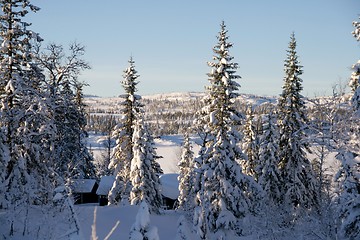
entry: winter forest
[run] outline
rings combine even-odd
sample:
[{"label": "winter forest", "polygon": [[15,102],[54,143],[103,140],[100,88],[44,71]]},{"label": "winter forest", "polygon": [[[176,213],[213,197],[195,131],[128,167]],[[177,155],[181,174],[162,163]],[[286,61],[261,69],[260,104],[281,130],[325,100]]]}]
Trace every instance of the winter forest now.
[{"label": "winter forest", "polygon": [[[128,66],[119,77],[119,97],[108,101],[95,97],[84,97],[83,90],[87,83],[79,81],[79,74],[91,67],[85,59],[85,47],[77,42],[65,47],[55,43],[44,45],[41,36],[31,30],[31,23],[27,22],[27,13],[41,10],[27,0],[0,0],[1,9],[0,24],[0,225],[0,239],[129,239],[133,240],[228,239],[315,239],[360,239],[360,60],[352,65],[348,84],[351,90],[348,94],[343,86],[334,85],[332,96],[307,98],[302,96],[302,68],[295,33],[290,33],[289,44],[278,51],[284,51],[284,69],[283,86],[276,98],[240,94],[241,72],[231,53],[230,32],[223,20],[220,25],[212,52],[214,57],[208,62],[208,84],[204,93],[187,93],[170,98],[166,94],[163,98],[140,96],[137,92],[141,85],[141,77],[136,69],[135,57],[129,57]],[[360,20],[352,22],[354,41],[360,42]],[[94,185],[98,186],[95,201],[87,202]],[[176,156],[170,159],[160,155],[165,150]],[[176,147],[168,146],[169,142],[175,142]],[[90,139],[102,139],[95,144]],[[165,168],[174,163],[173,169]]]}]

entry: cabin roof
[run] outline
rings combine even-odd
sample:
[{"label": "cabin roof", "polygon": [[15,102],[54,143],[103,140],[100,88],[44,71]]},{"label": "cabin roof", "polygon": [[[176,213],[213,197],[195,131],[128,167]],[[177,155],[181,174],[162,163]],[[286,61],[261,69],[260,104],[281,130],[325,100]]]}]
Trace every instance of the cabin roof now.
[{"label": "cabin roof", "polygon": [[78,193],[88,193],[92,192],[96,184],[96,180],[94,179],[75,179],[71,180],[71,188],[73,192]]},{"label": "cabin roof", "polygon": [[112,187],[115,180],[115,177],[113,176],[102,176],[100,180],[99,186],[96,192],[97,195],[108,195],[109,192]]}]

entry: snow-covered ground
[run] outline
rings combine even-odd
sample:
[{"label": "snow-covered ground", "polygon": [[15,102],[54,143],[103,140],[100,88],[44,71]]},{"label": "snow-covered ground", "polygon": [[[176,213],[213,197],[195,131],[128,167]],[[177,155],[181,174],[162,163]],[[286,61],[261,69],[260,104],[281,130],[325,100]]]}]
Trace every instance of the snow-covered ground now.
[{"label": "snow-covered ground", "polygon": [[[78,218],[84,239],[90,239],[94,217],[95,206],[97,209],[97,214],[95,226],[96,226],[96,233],[100,240],[104,239],[117,222],[117,220],[121,222],[108,240],[122,240],[129,239],[129,234],[132,226],[135,222],[136,216],[138,212],[139,206],[106,206],[100,207],[92,205],[77,205],[76,210],[78,213]],[[177,223],[181,214],[172,210],[167,210],[162,214],[158,215],[150,214],[150,225],[157,228],[159,237],[162,240],[170,240],[175,239],[177,228]]]}]

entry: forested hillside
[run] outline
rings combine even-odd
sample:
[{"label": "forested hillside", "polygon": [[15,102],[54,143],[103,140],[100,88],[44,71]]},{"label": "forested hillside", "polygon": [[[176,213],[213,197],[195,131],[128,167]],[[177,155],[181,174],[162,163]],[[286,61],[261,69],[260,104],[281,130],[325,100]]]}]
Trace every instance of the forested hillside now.
[{"label": "forested hillside", "polygon": [[[145,111],[145,118],[149,125],[153,133],[157,136],[173,134],[184,134],[190,129],[191,132],[195,132],[191,128],[196,117],[196,113],[203,107],[202,99],[205,93],[192,93],[172,93],[158,94],[147,96],[143,96],[141,101],[144,105]],[[91,96],[84,99],[86,106],[88,124],[87,125],[87,131],[98,133],[106,133],[108,125],[115,124],[116,120],[122,116],[119,113],[119,104],[122,100],[122,98],[107,98],[95,97]],[[257,112],[266,113],[272,107],[269,105],[276,104],[276,97],[270,97],[258,96],[246,94],[242,94],[237,99],[235,104],[239,111],[245,113],[246,107],[251,105],[255,107]]]}]

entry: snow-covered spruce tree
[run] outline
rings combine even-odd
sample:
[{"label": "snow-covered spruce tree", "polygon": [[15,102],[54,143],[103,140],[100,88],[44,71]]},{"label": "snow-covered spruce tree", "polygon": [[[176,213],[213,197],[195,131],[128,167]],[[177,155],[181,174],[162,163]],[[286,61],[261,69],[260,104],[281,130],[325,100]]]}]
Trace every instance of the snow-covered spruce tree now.
[{"label": "snow-covered spruce tree", "polygon": [[150,224],[150,216],[148,204],[145,202],[141,202],[139,210],[136,216],[136,220],[131,229],[130,233],[129,240],[159,240],[158,232],[156,227],[151,227]]},{"label": "snow-covered spruce tree", "polygon": [[[352,70],[353,70],[350,80],[349,85],[350,86],[353,93],[352,101],[352,105],[355,110],[356,110],[356,114],[360,116],[360,60],[352,66]],[[360,41],[360,22],[353,21],[353,25],[355,29],[352,33],[354,37],[355,37],[357,41]]]},{"label": "snow-covered spruce tree", "polygon": [[179,190],[180,194],[178,198],[178,208],[182,210],[187,214],[189,210],[191,213],[194,207],[195,194],[193,190],[194,184],[194,170],[193,172],[194,164],[194,152],[192,151],[192,147],[190,141],[188,132],[186,132],[184,136],[184,140],[182,150],[181,159],[178,165],[180,170],[178,178],[179,182]]},{"label": "snow-covered spruce tree", "polygon": [[[352,93],[355,93],[358,88],[360,85],[359,81],[360,77],[360,59],[358,62],[353,65],[351,67],[353,71],[351,75],[349,83],[349,87],[351,88]],[[355,106],[357,106],[356,104]]]},{"label": "snow-covered spruce tree", "polygon": [[[357,41],[360,41],[360,22],[355,21],[354,20],[353,25],[355,28],[355,29],[352,33],[354,37],[355,37]],[[360,20],[360,17],[359,18]]]},{"label": "snow-covered spruce tree", "polygon": [[305,104],[302,96],[300,93],[302,89],[302,80],[300,76],[303,72],[299,63],[296,48],[296,44],[295,35],[292,33],[287,56],[284,66],[285,75],[283,89],[278,101],[278,123],[280,136],[279,147],[279,155],[280,161],[279,165],[283,181],[282,195],[283,197],[282,201],[286,206],[295,207],[301,207],[307,209],[312,209],[318,206],[317,182],[310,161],[307,159],[306,152],[308,145],[306,141],[306,136],[305,129],[307,125],[307,120],[305,114]]},{"label": "snow-covered spruce tree", "polygon": [[358,138],[354,139],[353,140],[351,136],[349,143],[353,149],[349,148],[349,145],[345,145],[344,148],[340,149],[337,159],[341,161],[341,166],[335,178],[339,183],[339,187],[337,191],[339,195],[338,200],[338,216],[340,221],[339,223],[340,227],[338,233],[339,239],[358,239],[360,236],[360,177],[360,158],[359,160],[360,150],[359,152],[360,147],[358,142]]},{"label": "snow-covered spruce tree", "polygon": [[[95,178],[95,167],[93,163],[93,159],[86,146],[84,140],[86,136],[84,116],[85,112],[81,111],[81,106],[77,105],[75,92],[71,87],[70,81],[65,80],[58,96],[59,100],[55,106],[56,120],[58,127],[56,147],[56,150],[58,158],[55,164],[57,172],[65,179],[74,178],[82,179],[85,178]],[[60,101],[60,95],[62,99]]]},{"label": "snow-covered spruce tree", "polygon": [[[352,115],[348,120],[345,125],[340,125],[340,132],[342,133],[339,137],[339,152],[337,156],[341,163],[338,173],[335,177],[339,184],[337,191],[338,195],[338,213],[340,229],[339,228],[338,235],[340,239],[356,239],[360,238],[360,157],[359,159],[360,151],[359,135],[360,127],[359,129],[360,119],[360,97],[359,74],[359,66],[355,65],[357,69],[352,75],[352,80],[358,83],[352,99],[353,111]],[[354,37],[359,41],[360,39],[360,22],[353,22],[355,29],[353,32]]]},{"label": "snow-covered spruce tree", "polygon": [[259,163],[259,141],[258,136],[254,122],[254,112],[252,108],[252,106],[248,106],[246,113],[246,120],[243,131],[243,145],[242,147],[245,154],[247,158],[246,160],[242,161],[243,169],[244,173],[250,176],[253,176],[256,181],[258,180],[258,174],[257,170]]},{"label": "snow-covered spruce tree", "polygon": [[[197,156],[194,158],[194,162],[191,174],[193,177],[193,182],[192,191],[195,196],[194,202],[195,206],[193,213],[193,223],[196,234],[202,239],[206,239],[206,238],[210,233],[207,222],[205,218],[205,209],[208,209],[209,202],[204,200],[204,179],[202,169],[203,161],[203,157],[208,148],[206,148],[208,140],[208,131],[205,131],[207,122],[207,115],[205,107],[196,113],[198,115],[194,121],[194,126],[195,130],[199,136],[202,143],[201,144],[200,149]],[[205,103],[207,99],[203,98],[201,102]]]},{"label": "snow-covered spruce tree", "polygon": [[263,132],[260,137],[259,156],[259,162],[261,166],[259,170],[258,182],[262,187],[266,194],[267,198],[270,202],[274,204],[278,204],[281,199],[281,195],[282,181],[280,172],[278,167],[279,165],[279,144],[278,146],[279,138],[278,131],[276,121],[277,120],[276,115],[271,111],[264,120],[263,127]]},{"label": "snow-covered spruce tree", "polygon": [[109,193],[109,203],[114,204],[119,202],[123,199],[127,199],[130,193],[131,187],[130,172],[131,164],[131,160],[133,157],[133,145],[132,141],[134,128],[136,117],[142,110],[143,105],[140,102],[141,96],[136,94],[138,81],[137,79],[139,76],[136,70],[132,56],[129,61],[129,67],[125,69],[123,77],[122,86],[124,88],[125,94],[119,96],[124,100],[121,103],[121,111],[122,117],[119,122],[115,127],[112,135],[116,142],[113,152],[113,158],[110,163],[109,168],[113,170],[116,177],[116,180],[112,188]]},{"label": "snow-covered spruce tree", "polygon": [[37,12],[39,8],[31,4],[29,0],[1,0],[0,5],[2,10],[0,14],[0,38],[2,42],[0,50],[0,84],[1,116],[0,126],[5,135],[1,142],[6,149],[2,160],[5,165],[5,179],[1,183],[1,192],[5,193],[2,197],[2,207],[7,208],[27,204],[46,204],[49,200],[52,187],[50,177],[52,171],[48,168],[51,164],[51,150],[53,142],[54,127],[50,118],[49,111],[45,102],[45,94],[42,90],[41,81],[43,77],[40,70],[33,60],[33,49],[32,42],[38,42],[42,40],[39,36],[28,28],[31,24],[22,20],[30,12]]},{"label": "snow-covered spruce tree", "polygon": [[149,205],[151,212],[158,212],[162,204],[162,198],[160,192],[160,185],[158,169],[160,169],[159,165],[154,163],[157,156],[153,144],[153,140],[147,128],[147,126],[144,122],[142,116],[138,116],[135,123],[132,142],[133,146],[133,158],[131,162],[131,166],[130,179],[132,184],[132,188],[130,194],[130,203],[133,205],[137,205],[144,201]]},{"label": "snow-covered spruce tree", "polygon": [[252,177],[245,175],[242,171],[241,166],[237,163],[243,158],[243,154],[240,148],[237,144],[240,140],[240,135],[236,129],[240,123],[240,115],[234,107],[235,98],[239,95],[236,92],[240,86],[235,80],[241,77],[236,75],[237,63],[232,63],[233,57],[229,55],[229,50],[232,46],[232,43],[228,42],[227,30],[224,22],[222,22],[218,38],[218,42],[213,49],[214,55],[214,62],[207,63],[211,68],[211,72],[208,74],[210,85],[207,89],[206,104],[204,111],[206,113],[203,120],[205,133],[204,146],[200,151],[201,167],[201,183],[197,198],[200,208],[196,209],[194,217],[195,226],[199,231],[200,237],[208,239],[215,235],[224,239],[233,234],[237,224],[237,219],[242,217],[247,213],[254,210],[253,205],[256,201],[255,198],[261,190]]},{"label": "snow-covered spruce tree", "polygon": [[355,112],[359,117],[360,115],[360,59],[357,63],[352,66],[352,69],[353,71],[350,79],[350,83],[349,84],[353,92],[353,97],[352,95],[351,101],[353,108],[357,111]]},{"label": "snow-covered spruce tree", "polygon": [[74,84],[75,90],[75,105],[77,109],[78,115],[78,120],[79,132],[77,144],[78,144],[80,150],[78,154],[79,163],[78,168],[80,171],[80,178],[96,178],[96,168],[94,164],[94,160],[92,154],[86,145],[86,140],[85,140],[88,136],[86,129],[87,122],[86,113],[83,92],[83,88],[86,84],[85,83],[76,81]]}]

